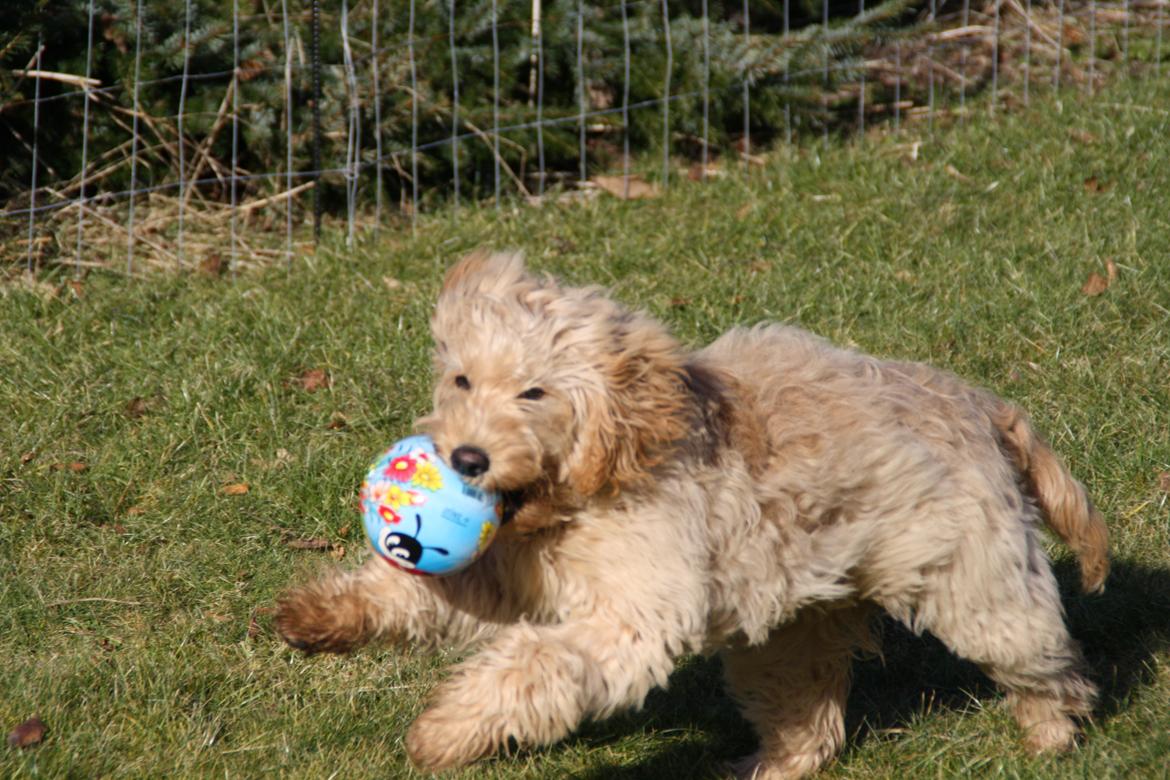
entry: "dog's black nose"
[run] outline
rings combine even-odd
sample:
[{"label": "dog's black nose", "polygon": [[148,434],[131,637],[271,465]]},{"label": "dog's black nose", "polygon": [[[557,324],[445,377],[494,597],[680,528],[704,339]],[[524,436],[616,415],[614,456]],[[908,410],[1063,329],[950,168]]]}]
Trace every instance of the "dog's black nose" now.
[{"label": "dog's black nose", "polygon": [[463,476],[470,477],[475,477],[487,472],[490,466],[490,460],[486,452],[476,446],[462,445],[453,450],[450,457],[452,467]]}]

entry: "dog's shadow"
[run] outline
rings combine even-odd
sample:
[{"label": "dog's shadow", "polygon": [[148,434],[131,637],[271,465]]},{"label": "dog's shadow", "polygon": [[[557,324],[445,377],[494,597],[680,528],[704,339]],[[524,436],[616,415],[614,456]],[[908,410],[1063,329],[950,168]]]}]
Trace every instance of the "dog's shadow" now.
[{"label": "dog's shadow", "polygon": [[[652,692],[643,711],[584,726],[567,744],[596,749],[623,742],[621,765],[601,767],[579,775],[590,780],[617,778],[705,778],[726,776],[729,762],[756,749],[756,738],[724,691],[719,660],[696,658],[685,662],[671,678],[669,690]],[[1151,656],[1170,646],[1170,569],[1116,560],[1104,595],[1085,596],[1076,591],[1076,564],[1066,558],[1055,565],[1071,631],[1083,647],[1093,677],[1101,687],[1101,699],[1095,717],[1102,724],[1124,708],[1133,690],[1151,681]],[[934,637],[918,637],[887,618],[883,622],[883,658],[858,661],[846,718],[847,752],[875,733],[892,734],[926,712],[966,709],[974,700],[989,701],[998,696],[992,683],[972,664],[955,657]],[[625,749],[626,744],[641,741],[662,747]],[[638,750],[644,757],[628,765],[631,750]]]}]

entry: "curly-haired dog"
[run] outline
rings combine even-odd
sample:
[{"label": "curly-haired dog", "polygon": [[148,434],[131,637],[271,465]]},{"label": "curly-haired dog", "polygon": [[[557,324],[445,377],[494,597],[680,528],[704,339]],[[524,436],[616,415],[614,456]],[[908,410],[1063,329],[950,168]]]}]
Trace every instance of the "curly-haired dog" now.
[{"label": "curly-haired dog", "polygon": [[1005,690],[1031,749],[1069,749],[1077,734],[1072,717],[1090,713],[1096,689],[1081,673],[1081,657],[1064,624],[1058,590],[1039,536],[1044,521],[1079,555],[1084,588],[1100,590],[1108,569],[1106,527],[1086,494],[1015,406],[924,365],[882,361],[832,346],[798,329],[773,325],[733,330],[699,352],[686,351],[658,322],[614,302],[599,288],[571,288],[528,274],[517,255],[480,253],[461,261],[446,277],[432,321],[437,371],[433,413],[418,421],[450,463],[474,481],[506,494],[510,521],[483,559],[461,573],[441,580],[407,575],[378,560],[287,593],[280,602],[275,623],[286,641],[305,652],[346,651],[373,639],[481,646],[441,684],[405,739],[410,758],[422,769],[437,770],[470,762],[512,741],[533,746],[560,740],[584,720],[639,706],[685,653],[721,652],[731,690],[760,736],[760,750],[737,767],[748,778],[794,777],[817,769],[841,747],[852,652],[868,644],[871,611],[877,606],[916,631],[930,631],[958,655],[975,662]]}]

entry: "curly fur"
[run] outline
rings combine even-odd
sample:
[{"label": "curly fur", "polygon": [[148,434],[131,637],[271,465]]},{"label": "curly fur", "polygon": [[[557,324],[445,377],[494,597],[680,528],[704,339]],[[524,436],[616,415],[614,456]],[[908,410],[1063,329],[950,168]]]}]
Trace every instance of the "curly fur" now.
[{"label": "curly fur", "polygon": [[703,350],[688,352],[652,318],[618,305],[600,288],[572,288],[527,273],[518,255],[477,253],[447,274],[433,318],[436,374],[433,412],[418,422],[444,454],[465,443],[489,453],[490,469],[476,480],[509,496],[516,515],[479,563],[442,580],[406,576],[377,559],[287,593],[280,601],[275,622],[286,642],[307,652],[348,650],[370,639],[479,646],[438,688],[406,738],[415,765],[433,771],[468,763],[509,743],[540,745],[563,738],[584,720],[639,706],[685,653],[722,652],[730,688],[760,736],[760,750],[735,767],[741,777],[797,777],[817,769],[840,749],[852,656],[871,644],[870,615],[880,608],[916,631],[930,631],[957,654],[978,663],[1005,691],[1031,749],[1069,749],[1077,733],[1072,717],[1089,715],[1096,693],[1064,624],[1058,590],[1038,534],[1044,521],[1081,557],[1085,589],[1101,589],[1108,569],[1107,531],[1081,485],[1073,479],[1017,407],[928,366],[883,361],[834,347],[798,329],[771,324],[731,331]]}]

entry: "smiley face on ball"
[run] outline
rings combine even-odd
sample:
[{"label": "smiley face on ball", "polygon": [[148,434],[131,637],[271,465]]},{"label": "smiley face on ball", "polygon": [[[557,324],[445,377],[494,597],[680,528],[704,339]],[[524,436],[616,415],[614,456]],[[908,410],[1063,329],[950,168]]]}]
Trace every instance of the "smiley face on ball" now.
[{"label": "smiley face on ball", "polygon": [[425,550],[431,550],[443,556],[449,556],[449,551],[442,547],[434,546],[424,546],[417,538],[422,528],[422,518],[417,512],[415,516],[416,522],[415,536],[409,535],[403,531],[390,528],[383,529],[380,539],[381,549],[385,551],[384,555],[390,558],[393,563],[404,569],[412,570],[416,568]]}]

